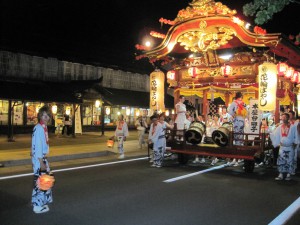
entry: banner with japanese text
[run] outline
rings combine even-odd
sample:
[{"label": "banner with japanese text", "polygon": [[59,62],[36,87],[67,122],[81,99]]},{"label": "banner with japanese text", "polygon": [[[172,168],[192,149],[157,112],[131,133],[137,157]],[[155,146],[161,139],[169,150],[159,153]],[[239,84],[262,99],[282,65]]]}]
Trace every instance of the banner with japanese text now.
[{"label": "banner with japanese text", "polygon": [[248,133],[255,134],[259,134],[260,125],[262,118],[262,112],[258,107],[258,102],[260,102],[256,99],[251,99],[250,101],[248,114],[249,116],[249,128],[247,132]]}]

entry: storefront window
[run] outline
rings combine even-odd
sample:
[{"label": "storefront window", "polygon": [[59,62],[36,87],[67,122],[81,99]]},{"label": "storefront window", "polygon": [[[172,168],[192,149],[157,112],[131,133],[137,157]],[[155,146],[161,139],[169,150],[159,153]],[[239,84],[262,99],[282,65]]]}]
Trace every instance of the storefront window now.
[{"label": "storefront window", "polygon": [[128,125],[134,125],[135,123],[136,118],[140,115],[144,115],[146,112],[146,117],[148,112],[146,109],[130,107],[113,107],[111,108],[110,123],[111,121],[110,125],[116,125],[116,122],[118,118],[118,115],[122,114],[124,117],[124,118]]},{"label": "storefront window", "polygon": [[13,104],[13,124],[16,125],[23,125],[23,103],[19,101],[20,102],[15,102],[11,103]]},{"label": "storefront window", "polygon": [[0,100],[0,125],[7,125],[8,123],[8,101],[6,100]]},{"label": "storefront window", "polygon": [[101,123],[101,107],[95,107],[94,103],[89,105],[83,105],[82,109],[83,125],[100,125]]},{"label": "storefront window", "polygon": [[95,107],[93,104],[93,123],[91,124],[96,125],[100,125],[101,123],[101,107]]},{"label": "storefront window", "polygon": [[65,112],[65,108],[64,104],[53,104],[50,106],[56,105],[57,107],[57,112],[55,113],[51,112],[53,113],[54,122],[55,120],[54,126],[57,127],[57,131],[61,131],[62,130],[64,117]]}]

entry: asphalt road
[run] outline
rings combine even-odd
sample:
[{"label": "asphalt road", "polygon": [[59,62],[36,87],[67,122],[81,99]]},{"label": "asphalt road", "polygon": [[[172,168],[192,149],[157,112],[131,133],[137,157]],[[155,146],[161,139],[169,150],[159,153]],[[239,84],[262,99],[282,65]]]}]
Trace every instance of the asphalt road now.
[{"label": "asphalt road", "polygon": [[[113,164],[60,172],[55,173],[56,183],[53,189],[54,203],[50,205],[50,212],[43,214],[34,214],[30,205],[32,182],[31,176],[0,180],[0,225],[7,225],[89,225],[213,225],[217,224],[228,225],[263,225],[268,224],[297,199],[300,197],[299,174],[294,177],[292,181],[275,181],[274,178],[277,174],[274,169],[266,168],[255,169],[254,173],[248,174],[243,172],[242,167],[230,167],[213,170],[169,183],[163,182],[169,179],[195,172],[204,171],[211,167],[207,165],[195,165],[191,164],[184,166],[179,165],[176,160],[166,160],[164,168],[151,168],[149,162],[145,159],[135,161]],[[299,211],[285,224],[292,225],[300,225],[300,213]]]}]

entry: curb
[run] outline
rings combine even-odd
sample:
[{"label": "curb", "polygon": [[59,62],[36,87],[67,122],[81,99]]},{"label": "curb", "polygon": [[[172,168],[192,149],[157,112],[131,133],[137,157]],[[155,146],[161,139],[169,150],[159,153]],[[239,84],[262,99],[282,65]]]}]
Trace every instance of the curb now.
[{"label": "curb", "polygon": [[[116,153],[109,151],[105,150],[107,151],[95,152],[94,152],[75,154],[64,155],[56,156],[51,156],[46,158],[48,158],[50,162],[55,162],[68,160],[81,159],[87,158],[100,157],[112,155],[115,155]],[[3,161],[0,163],[0,167],[10,167],[24,165],[30,165],[32,164],[31,159],[23,159],[19,160],[13,160]]]}]

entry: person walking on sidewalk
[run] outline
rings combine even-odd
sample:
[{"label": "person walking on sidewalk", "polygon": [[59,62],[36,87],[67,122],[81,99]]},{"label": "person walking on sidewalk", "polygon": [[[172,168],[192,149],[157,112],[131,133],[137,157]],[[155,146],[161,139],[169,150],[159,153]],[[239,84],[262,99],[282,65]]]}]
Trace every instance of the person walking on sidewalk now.
[{"label": "person walking on sidewalk", "polygon": [[33,211],[36,213],[44,213],[49,211],[48,204],[53,202],[52,193],[52,189],[45,191],[40,190],[37,183],[37,180],[41,174],[50,172],[49,164],[46,157],[49,153],[49,140],[48,135],[47,124],[50,118],[50,109],[46,106],[44,106],[39,109],[38,114],[38,119],[39,123],[34,127],[32,137],[31,157],[32,161],[34,177],[34,187],[32,193],[32,199]]},{"label": "person walking on sidewalk", "polygon": [[122,114],[118,116],[117,126],[115,132],[115,137],[117,138],[118,144],[118,149],[120,154],[118,158],[121,159],[123,159],[125,157],[124,152],[124,141],[126,141],[126,137],[130,136],[129,135],[127,123],[124,121],[124,117]]}]

